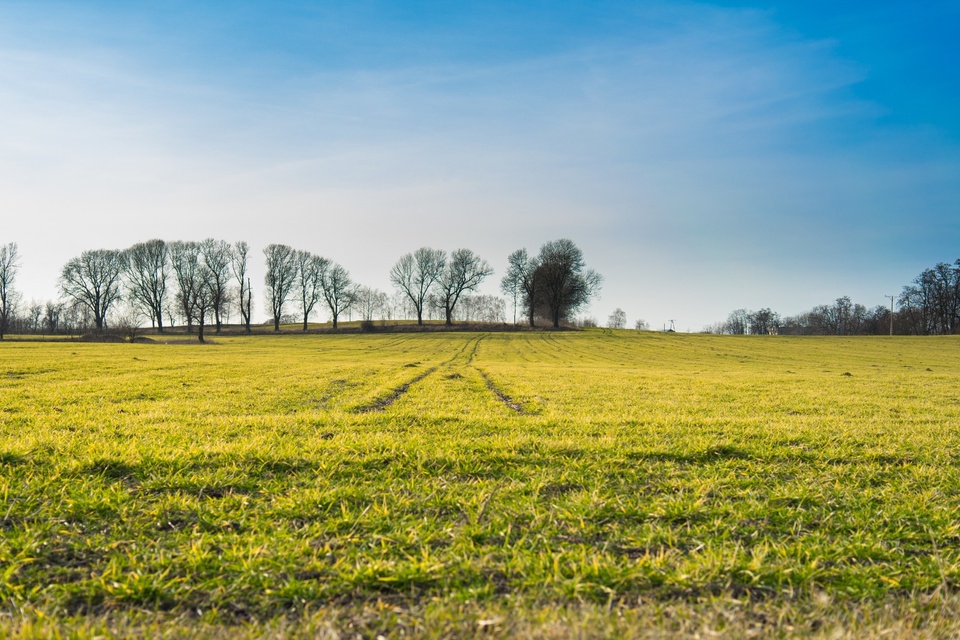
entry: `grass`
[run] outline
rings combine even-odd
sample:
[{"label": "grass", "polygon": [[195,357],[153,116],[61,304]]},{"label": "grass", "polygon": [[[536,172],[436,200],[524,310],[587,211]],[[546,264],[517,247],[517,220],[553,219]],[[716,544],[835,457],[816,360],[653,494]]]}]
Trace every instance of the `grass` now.
[{"label": "grass", "polygon": [[960,572],[960,411],[958,346],[954,338],[874,338],[720,337],[595,330],[575,333],[460,333],[223,337],[210,344],[0,343],[0,633],[19,637],[161,635],[180,637],[293,636],[590,637],[726,634],[925,637],[960,633],[956,588]]}]

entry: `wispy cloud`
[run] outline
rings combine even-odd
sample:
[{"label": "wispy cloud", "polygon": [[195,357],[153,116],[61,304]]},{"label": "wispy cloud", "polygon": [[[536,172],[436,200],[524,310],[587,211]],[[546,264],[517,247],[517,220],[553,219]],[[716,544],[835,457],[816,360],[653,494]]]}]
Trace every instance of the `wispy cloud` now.
[{"label": "wispy cloud", "polygon": [[[302,24],[266,11],[230,19],[254,27],[246,43],[233,31],[206,50],[195,32],[176,31],[167,40],[140,15],[130,33],[106,43],[100,35],[0,46],[1,209],[20,212],[4,233],[21,242],[32,273],[23,275],[31,288],[48,292],[59,264],[86,247],[123,245],[149,237],[199,237],[207,235],[289,242],[332,254],[368,283],[386,287],[386,274],[397,255],[423,244],[475,247],[497,264],[512,249],[568,234],[584,244],[588,259],[607,274],[606,302],[652,318],[643,308],[665,309],[697,326],[736,306],[816,303],[836,285],[822,274],[859,264],[880,277],[891,276],[879,255],[902,237],[906,208],[929,225],[942,221],[958,197],[958,149],[928,134],[883,126],[884,106],[858,98],[856,86],[869,76],[869,67],[841,58],[833,41],[802,38],[761,12],[663,4],[623,19],[612,32],[598,19],[580,31],[575,23],[555,24],[525,47],[485,52],[476,42],[519,42],[517,34],[420,26],[405,29],[374,11],[334,16],[370,37],[354,47],[322,19]],[[876,286],[870,279],[852,277],[851,294]],[[55,220],[62,231],[54,242],[40,219]],[[291,31],[295,45],[276,44],[280,28]],[[804,281],[795,274],[806,263],[812,275]],[[213,22],[207,13],[197,19],[203,30]],[[928,233],[917,239],[935,247]]]}]

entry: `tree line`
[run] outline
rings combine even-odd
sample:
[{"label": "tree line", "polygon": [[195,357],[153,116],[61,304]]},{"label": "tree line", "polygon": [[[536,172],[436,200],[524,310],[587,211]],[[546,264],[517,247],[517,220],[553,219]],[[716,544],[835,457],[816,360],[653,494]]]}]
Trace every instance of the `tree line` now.
[{"label": "tree line", "polygon": [[[0,339],[13,326],[20,332],[79,332],[90,327],[102,333],[110,322],[138,326],[143,317],[160,334],[178,318],[202,341],[208,324],[219,334],[232,309],[238,312],[244,329],[250,333],[253,313],[253,287],[250,276],[250,246],[245,242],[230,243],[212,238],[197,242],[154,239],[120,250],[89,250],[69,260],[63,267],[58,282],[62,300],[24,306],[14,286],[20,257],[16,242],[0,246]],[[392,300],[384,292],[355,283],[346,268],[324,257],[283,244],[269,244],[265,249],[264,303],[276,332],[292,319],[289,309],[294,308],[305,332],[311,315],[319,307],[327,307],[334,330],[344,314],[356,310],[367,321],[379,313],[384,321],[391,312],[415,316],[419,326],[438,313],[449,327],[458,315],[488,321],[505,321],[502,299],[475,294],[478,286],[494,272],[489,263],[471,250],[462,248],[451,252],[425,247],[401,256],[388,275],[397,292]],[[536,257],[529,257],[525,249],[510,255],[510,269],[500,285],[513,296],[515,310],[522,306],[532,326],[538,318],[548,319],[556,328],[599,291],[601,277],[585,267],[581,251],[567,239],[545,243]],[[117,309],[121,302],[127,303],[127,316],[118,317]]]},{"label": "tree line", "polygon": [[872,308],[853,302],[849,296],[843,296],[828,304],[819,305],[799,315],[783,317],[768,308],[752,311],[741,308],[731,312],[726,320],[705,328],[706,332],[727,334],[836,335],[875,335],[888,334],[917,335],[943,335],[960,333],[960,259],[951,264],[943,262],[924,270],[891,301],[891,306],[879,305]]},{"label": "tree line", "polygon": [[875,335],[889,332],[890,314],[889,308],[880,305],[870,309],[851,300],[848,296],[842,296],[830,304],[818,305],[810,310],[794,316],[782,316],[768,307],[757,310],[738,309],[731,312],[725,321],[705,328],[705,332],[738,335],[765,335],[769,334],[792,335]]}]

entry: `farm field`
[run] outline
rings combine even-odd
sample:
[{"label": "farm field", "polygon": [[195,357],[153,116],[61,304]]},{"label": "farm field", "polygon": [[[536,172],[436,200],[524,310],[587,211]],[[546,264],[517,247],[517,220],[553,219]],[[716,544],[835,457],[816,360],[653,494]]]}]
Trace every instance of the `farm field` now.
[{"label": "farm field", "polygon": [[635,637],[675,635],[875,637],[934,637],[960,635],[960,341],[954,338],[713,336],[590,330],[575,332],[210,336],[210,343],[95,344],[76,342],[2,342],[0,358],[0,636],[343,637]]}]

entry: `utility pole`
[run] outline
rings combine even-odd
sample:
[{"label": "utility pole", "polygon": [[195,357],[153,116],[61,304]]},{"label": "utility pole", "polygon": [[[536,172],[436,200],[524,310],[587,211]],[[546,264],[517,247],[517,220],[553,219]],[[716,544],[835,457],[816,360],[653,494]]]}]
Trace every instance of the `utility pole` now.
[{"label": "utility pole", "polygon": [[895,295],[885,295],[884,297],[889,298],[891,302],[890,313],[890,336],[894,335],[893,334],[893,329],[894,309],[894,305]]}]

